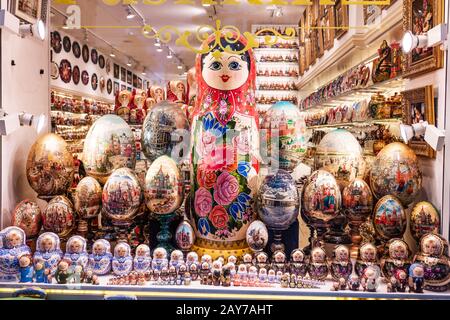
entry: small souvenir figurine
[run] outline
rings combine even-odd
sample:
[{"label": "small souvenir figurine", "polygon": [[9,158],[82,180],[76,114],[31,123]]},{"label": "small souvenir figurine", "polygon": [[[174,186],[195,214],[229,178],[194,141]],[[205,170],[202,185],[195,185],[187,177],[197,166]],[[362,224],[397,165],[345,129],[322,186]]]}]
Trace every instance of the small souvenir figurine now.
[{"label": "small souvenir figurine", "polygon": [[432,291],[441,292],[448,290],[450,279],[450,264],[448,254],[448,241],[439,235],[431,233],[427,233],[421,237],[419,247],[421,248],[414,258],[414,263],[421,263],[424,269],[424,278],[425,284],[424,289]]},{"label": "small souvenir figurine", "polygon": [[138,277],[137,285],[141,286],[145,285],[145,275],[144,273],[140,273],[139,272]]},{"label": "small souvenir figurine", "polygon": [[297,278],[295,274],[290,274],[289,287],[292,288],[296,288],[297,286]]},{"label": "small souvenir figurine", "polygon": [[333,252],[333,256],[330,268],[331,274],[334,280],[339,281],[342,277],[346,282],[351,275],[353,268],[353,266],[350,260],[350,254],[349,249],[343,245],[339,245],[334,248]]},{"label": "small souvenir figurine", "polygon": [[31,256],[28,254],[24,254],[19,257],[19,282],[22,283],[29,283],[33,282],[33,278],[34,272],[33,267],[31,263]]},{"label": "small souvenir figurine", "polygon": [[210,272],[210,265],[207,261],[203,261],[201,265],[200,276],[203,280],[204,277],[207,277]]},{"label": "small souvenir figurine", "polygon": [[409,248],[406,242],[400,239],[391,239],[386,245],[388,249],[386,255],[381,260],[382,271],[384,276],[389,279],[395,275],[396,271],[400,269],[407,272],[411,263],[409,259]]},{"label": "small souvenir figurine", "polygon": [[178,269],[178,273],[182,275],[183,276],[185,272],[187,272],[188,271],[187,266],[185,263],[183,263],[179,265]]},{"label": "small souvenir figurine", "polygon": [[100,239],[95,241],[92,247],[92,254],[89,255],[89,260],[88,269],[92,270],[93,274],[100,275],[104,275],[108,274],[111,270],[111,266],[112,256],[110,247],[110,243],[104,239]]},{"label": "small souvenir figurine", "polygon": [[72,277],[72,272],[70,269],[71,264],[71,260],[67,259],[64,259],[58,262],[56,273],[55,271],[55,280],[56,280],[58,284],[67,284]]},{"label": "small souvenir figurine", "polygon": [[329,270],[328,269],[326,258],[326,254],[325,250],[321,247],[316,247],[312,249],[311,254],[311,259],[308,268],[308,272],[311,278],[315,280],[324,280],[328,275]]},{"label": "small souvenir figurine", "polygon": [[[247,283],[248,274],[246,265],[244,264],[240,264],[238,267],[237,276],[238,282],[236,282],[240,285],[246,285]],[[236,287],[236,284],[235,285]]]},{"label": "small souvenir figurine", "polygon": [[170,278],[171,282],[175,281],[177,275],[177,271],[175,266],[171,265],[168,270],[169,276],[169,280]]},{"label": "small souvenir figurine", "polygon": [[364,289],[364,291],[372,292],[376,292],[377,289],[379,284],[380,270],[381,269],[377,266],[373,265],[369,266],[364,270],[361,283]]},{"label": "small souvenir figurine", "polygon": [[191,285],[191,282],[192,280],[190,272],[185,272],[184,277],[184,285],[189,286],[187,285]]},{"label": "small souvenir figurine", "polygon": [[203,265],[203,262],[207,262],[209,264],[209,268],[213,267],[212,266],[212,257],[209,255],[203,255],[201,258],[201,262]]},{"label": "small souvenir figurine", "polygon": [[280,250],[279,250],[275,252],[272,257],[272,270],[273,268],[276,272],[280,271],[284,274],[287,270],[288,271],[286,267],[286,256],[284,252]]},{"label": "small souvenir figurine", "polygon": [[265,268],[260,268],[259,271],[258,280],[259,278],[260,283],[266,283],[268,282],[268,278],[267,271]]},{"label": "small souvenir figurine", "polygon": [[271,268],[268,272],[268,281],[270,284],[274,284],[276,281],[276,274],[274,270],[272,269]]},{"label": "small souvenir figurine", "polygon": [[36,251],[33,258],[36,265],[36,261],[43,261],[44,265],[43,269],[49,269],[52,274],[56,271],[57,265],[61,259],[64,253],[60,249],[60,240],[58,236],[54,233],[50,232],[46,232],[41,234],[38,238],[36,242]]},{"label": "small souvenir figurine", "polygon": [[90,284],[99,285],[98,275],[94,274],[92,269],[90,269],[85,272],[81,281],[83,283]]},{"label": "small souvenir figurine", "polygon": [[236,267],[235,263],[231,262],[228,262],[227,265],[230,271],[230,274],[231,278],[234,278],[236,274],[237,270],[236,272]]},{"label": "small souvenir figurine", "polygon": [[83,271],[83,267],[80,265],[72,265],[73,269],[72,274],[73,274],[72,278],[72,282],[75,283],[81,283],[83,276],[84,272]]},{"label": "small souvenir figurine", "polygon": [[291,275],[292,273],[298,276],[304,277],[306,275],[308,267],[307,261],[306,261],[304,252],[300,249],[296,249],[291,253],[289,267]]},{"label": "small souvenir figurine", "polygon": [[253,265],[252,260],[253,262],[253,258],[251,254],[247,253],[242,256],[243,265],[244,263],[245,265],[247,269],[247,270]]},{"label": "small souvenir figurine", "polygon": [[40,259],[42,260],[35,260],[34,269],[34,281],[37,283],[48,283],[49,281],[49,279],[50,269],[46,269],[44,260]]},{"label": "small souvenir figurine", "polygon": [[233,263],[235,265],[237,264],[237,260],[236,256],[232,255],[230,255],[227,260],[228,263]]},{"label": "small souvenir figurine", "polygon": [[176,279],[176,285],[182,285],[183,283],[183,279],[181,274],[179,273],[178,272]]},{"label": "small souvenir figurine", "polygon": [[225,266],[225,260],[223,256],[219,256],[216,260],[220,261],[223,267],[224,264]]},{"label": "small souvenir figurine", "polygon": [[281,282],[282,275],[283,275],[282,271],[277,271],[276,274],[276,282],[279,283]]},{"label": "small souvenir figurine", "polygon": [[116,245],[114,249],[114,256],[112,260],[112,270],[114,274],[118,276],[127,275],[132,271],[133,263],[133,259],[132,259],[130,246],[126,243],[121,242]]},{"label": "small souvenir figurine", "polygon": [[269,256],[264,252],[260,252],[255,255],[256,266],[258,269],[258,270],[262,268],[266,269],[270,267],[269,264]]},{"label": "small souvenir figurine", "polygon": [[258,272],[256,267],[254,266],[250,266],[248,273],[248,285],[250,286],[254,286],[257,280],[258,276]]},{"label": "small souvenir figurine", "polygon": [[71,237],[70,237],[66,244],[66,252],[63,258],[70,260],[72,265],[76,264],[80,265],[84,268],[87,268],[89,258],[86,249],[86,240],[80,236],[76,235]]},{"label": "small souvenir figurine", "polygon": [[215,260],[212,265],[212,269],[211,270],[213,277],[213,284],[216,286],[220,286],[221,275],[222,269],[222,265],[221,261],[217,260]]},{"label": "small souvenir figurine", "polygon": [[31,254],[31,250],[26,244],[25,232],[21,229],[13,226],[14,227],[8,227],[0,232],[0,281],[2,282],[17,281],[19,277],[19,262],[18,257],[24,254]]},{"label": "small souvenir figurine", "polygon": [[280,283],[282,288],[288,288],[289,286],[289,273],[285,273],[281,276]]},{"label": "small souvenir figurine", "polygon": [[172,266],[176,266],[174,267],[178,270],[180,264],[184,263],[183,254],[184,253],[180,250],[173,250],[170,256],[170,261],[169,265]]},{"label": "small souvenir figurine", "polygon": [[199,265],[198,256],[196,252],[189,252],[187,255],[186,259],[186,263],[189,268],[190,268],[192,264],[196,264],[197,270]]},{"label": "small souvenir figurine", "polygon": [[419,293],[423,293],[424,283],[424,276],[425,270],[422,264],[420,263],[414,263],[410,266],[409,273],[409,290],[410,292]]},{"label": "small souvenir figurine", "polygon": [[160,248],[156,248],[153,253],[153,259],[151,263],[153,271],[154,270],[156,270],[161,271],[163,267],[168,267],[167,252],[165,248],[159,247]]},{"label": "small souvenir figurine", "polygon": [[347,286],[347,279],[346,279],[342,277],[338,280],[339,288],[339,290],[346,290]]},{"label": "small souvenir figurine", "polygon": [[147,272],[150,269],[151,265],[150,249],[147,245],[143,244],[140,244],[136,249],[136,253],[133,262],[133,268],[136,272],[143,273]]},{"label": "small souvenir figurine", "polygon": [[206,284],[209,285],[213,285],[213,276],[211,272],[210,272],[207,277],[207,279]]},{"label": "small souvenir figurine", "polygon": [[191,280],[194,281],[196,281],[197,280],[199,275],[198,270],[198,265],[196,263],[192,263],[189,268],[189,272],[191,276]]},{"label": "small souvenir figurine", "polygon": [[221,280],[222,286],[227,287],[229,287],[231,284],[231,280],[230,265],[232,264],[226,264],[222,269],[222,275]]},{"label": "small souvenir figurine", "polygon": [[160,275],[161,280],[165,282],[166,281],[169,279],[169,271],[168,267],[163,267],[160,272],[160,273],[159,277]]},{"label": "small souvenir figurine", "polygon": [[358,276],[362,277],[365,268],[366,268],[373,265],[380,267],[377,261],[377,249],[373,243],[365,243],[363,244],[362,244],[359,250],[359,255],[355,265],[355,270]]},{"label": "small souvenir figurine", "polygon": [[360,279],[357,274],[352,274],[350,277],[349,281],[348,279],[348,286],[350,290],[354,291],[358,291],[360,286]]}]

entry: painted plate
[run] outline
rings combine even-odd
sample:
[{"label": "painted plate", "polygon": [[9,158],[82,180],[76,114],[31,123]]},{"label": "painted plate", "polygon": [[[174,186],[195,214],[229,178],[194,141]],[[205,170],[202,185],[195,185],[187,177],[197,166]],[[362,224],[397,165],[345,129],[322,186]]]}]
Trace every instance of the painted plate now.
[{"label": "painted plate", "polygon": [[104,76],[100,77],[100,83],[99,81],[100,87],[100,91],[103,92],[105,88],[106,83],[104,77],[102,77]]},{"label": "painted plate", "polygon": [[55,52],[56,53],[60,53],[62,49],[62,43],[61,36],[58,31],[53,31],[51,37],[51,46]]},{"label": "painted plate", "polygon": [[72,47],[72,44],[70,38],[68,36],[64,36],[63,41],[63,47],[66,52],[70,52]]},{"label": "painted plate", "polygon": [[82,78],[81,76],[82,82],[84,85],[88,85],[90,77],[89,79],[89,73],[87,71],[83,71],[82,74]]},{"label": "painted plate", "polygon": [[108,57],[106,60],[105,69],[107,74],[109,75],[111,70],[111,61]]},{"label": "painted plate", "polygon": [[72,73],[72,69],[71,64],[68,60],[64,59],[60,61],[59,72],[61,79],[64,83],[69,83],[71,79]]},{"label": "painted plate", "polygon": [[98,59],[99,66],[102,70],[105,66],[105,59],[103,55],[100,55]]},{"label": "painted plate", "polygon": [[78,84],[80,81],[80,70],[78,66],[74,66],[73,70],[72,71],[72,79],[74,83],[74,84],[78,85]]},{"label": "painted plate", "polygon": [[92,63],[97,64],[98,62],[98,53],[96,49],[92,49],[91,52],[91,59]]},{"label": "painted plate", "polygon": [[55,62],[54,61],[51,65],[51,77],[54,81],[55,80],[59,78],[59,67],[57,63]]},{"label": "painted plate", "polygon": [[107,84],[107,93],[110,94],[112,93],[112,88],[113,90],[112,85],[113,87],[112,83],[112,80],[110,79],[108,79]]},{"label": "painted plate", "polygon": [[76,58],[80,58],[81,54],[81,49],[79,43],[76,41],[75,40],[72,44],[72,51],[74,55]]},{"label": "painted plate", "polygon": [[89,47],[87,45],[83,45],[82,50],[82,54],[83,60],[86,64],[89,60]]},{"label": "painted plate", "polygon": [[98,85],[98,78],[95,72],[93,75],[92,73],[91,81],[91,85],[93,90],[95,91],[97,89]]}]

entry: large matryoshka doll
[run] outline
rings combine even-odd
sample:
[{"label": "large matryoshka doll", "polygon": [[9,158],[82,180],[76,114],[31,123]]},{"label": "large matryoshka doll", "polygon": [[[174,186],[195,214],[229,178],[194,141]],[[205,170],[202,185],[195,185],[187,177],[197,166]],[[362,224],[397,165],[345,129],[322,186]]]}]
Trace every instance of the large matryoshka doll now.
[{"label": "large matryoshka doll", "polygon": [[242,37],[226,39],[222,33],[220,40],[212,36],[203,44],[209,49],[207,53],[197,55],[196,70],[198,89],[197,103],[193,115],[191,145],[192,176],[191,195],[192,220],[196,230],[196,242],[193,248],[199,255],[210,254],[215,260],[218,256],[241,255],[249,250],[246,241],[246,230],[255,217],[252,207],[252,199],[256,191],[259,151],[258,120],[254,97],[255,83],[255,62],[252,50],[246,50],[246,39]]},{"label": "large matryoshka doll", "polygon": [[118,93],[116,101],[117,100],[118,103],[115,107],[115,113],[127,122],[129,121],[130,115],[130,109],[129,105],[131,101],[132,97],[132,93],[127,90],[123,90]]},{"label": "large matryoshka doll", "polygon": [[150,97],[152,98],[158,103],[164,100],[165,100],[165,93],[163,88],[159,86],[151,86],[149,90],[150,92]]},{"label": "large matryoshka doll", "polygon": [[174,102],[180,102],[185,103],[187,102],[186,95],[186,89],[185,85],[182,81],[177,80],[169,81],[169,82],[167,86],[167,100]]},{"label": "large matryoshka doll", "polygon": [[136,120],[137,124],[142,124],[146,116],[146,108],[147,110],[146,104],[147,94],[144,90],[138,89],[137,89],[134,96],[133,101],[134,106],[136,109]]},{"label": "large matryoshka doll", "polygon": [[198,87],[197,82],[196,71],[195,67],[192,67],[192,68],[188,70],[187,79],[187,100],[188,98],[187,104],[190,106],[195,106],[197,95]]}]

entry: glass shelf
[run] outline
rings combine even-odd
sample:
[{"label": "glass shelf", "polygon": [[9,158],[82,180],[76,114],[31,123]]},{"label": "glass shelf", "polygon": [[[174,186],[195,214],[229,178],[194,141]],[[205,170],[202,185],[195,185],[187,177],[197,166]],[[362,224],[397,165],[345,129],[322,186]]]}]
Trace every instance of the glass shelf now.
[{"label": "glass shelf", "polygon": [[388,119],[372,119],[362,122],[353,122],[343,123],[327,124],[319,125],[307,126],[307,129],[313,129],[330,128],[334,128],[355,127],[365,127],[369,125],[378,124],[395,123],[399,123],[399,125],[402,121],[402,119],[400,118],[392,118]]}]

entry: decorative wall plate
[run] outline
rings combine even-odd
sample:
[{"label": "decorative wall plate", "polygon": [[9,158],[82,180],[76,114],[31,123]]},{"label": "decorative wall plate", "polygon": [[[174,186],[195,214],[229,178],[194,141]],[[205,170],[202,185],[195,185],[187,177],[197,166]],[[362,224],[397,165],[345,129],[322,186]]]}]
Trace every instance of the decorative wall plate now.
[{"label": "decorative wall plate", "polygon": [[51,46],[55,52],[56,53],[60,53],[62,49],[62,43],[61,36],[58,31],[54,31],[51,35]]},{"label": "decorative wall plate", "polygon": [[112,93],[112,88],[113,86],[112,81],[113,80],[109,79],[107,81],[107,93],[110,94]]},{"label": "decorative wall plate", "polygon": [[87,45],[83,45],[82,50],[82,54],[83,60],[86,64],[89,60],[89,47]]},{"label": "decorative wall plate", "polygon": [[92,63],[97,64],[98,62],[98,53],[96,49],[92,49],[91,52],[91,59]]},{"label": "decorative wall plate", "polygon": [[59,78],[59,67],[57,63],[55,62],[54,61],[51,65],[51,77],[54,81],[55,80]]},{"label": "decorative wall plate", "polygon": [[62,82],[69,83],[71,79],[72,73],[72,69],[71,64],[68,60],[64,59],[60,61],[59,72]]},{"label": "decorative wall plate", "polygon": [[78,84],[80,80],[80,70],[78,66],[74,66],[72,72],[72,79],[74,83],[74,84],[78,85]]},{"label": "decorative wall plate", "polygon": [[93,75],[92,73],[91,81],[91,85],[93,90],[95,91],[97,89],[98,85],[98,78],[95,72]]},{"label": "decorative wall plate", "polygon": [[72,44],[70,38],[68,36],[64,36],[63,41],[63,47],[66,52],[70,52],[71,50]]},{"label": "decorative wall plate", "polygon": [[81,49],[79,43],[76,41],[75,40],[72,44],[72,51],[74,55],[76,58],[80,58],[81,54]]},{"label": "decorative wall plate", "polygon": [[89,81],[90,77],[89,79],[89,73],[87,71],[83,71],[82,74],[82,82],[84,85],[88,85]]},{"label": "decorative wall plate", "polygon": [[103,92],[105,88],[106,83],[104,78],[103,75],[100,79],[100,91]]},{"label": "decorative wall plate", "polygon": [[109,75],[111,70],[111,61],[108,57],[106,60],[105,69],[107,74]]},{"label": "decorative wall plate", "polygon": [[105,59],[103,55],[100,55],[98,59],[99,66],[102,70],[105,66]]}]

